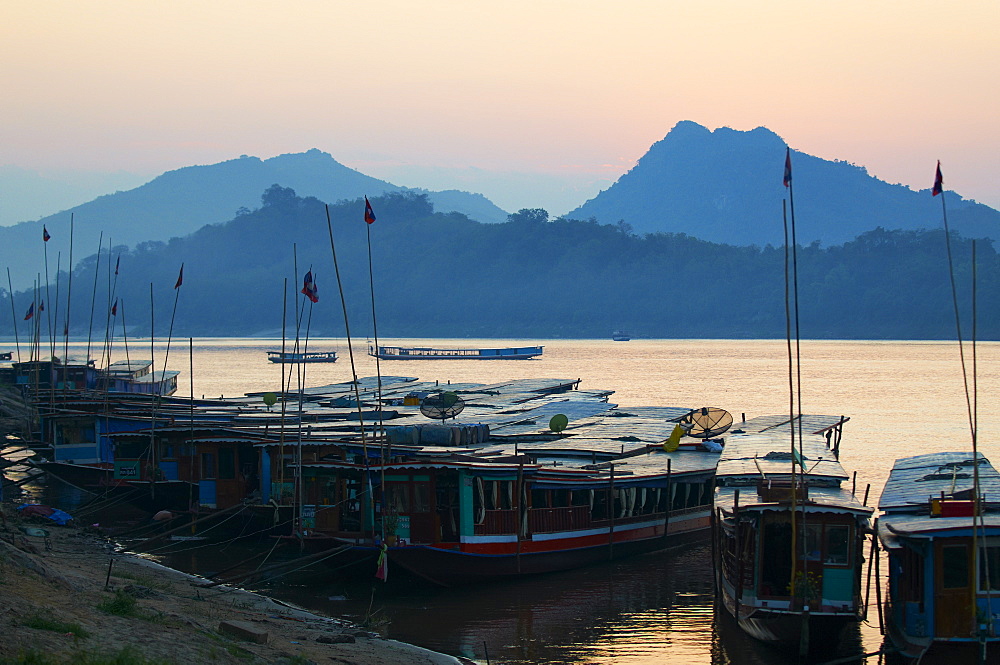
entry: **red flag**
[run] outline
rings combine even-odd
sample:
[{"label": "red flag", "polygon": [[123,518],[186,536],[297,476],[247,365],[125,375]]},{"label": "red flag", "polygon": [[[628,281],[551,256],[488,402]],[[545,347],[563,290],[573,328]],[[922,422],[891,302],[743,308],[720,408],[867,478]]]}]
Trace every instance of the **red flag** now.
[{"label": "red flag", "polygon": [[44,300],[42,300],[41,302],[40,300],[39,313],[40,313],[44,311]]},{"label": "red flag", "polygon": [[313,277],[311,270],[306,273],[304,280],[304,285],[300,292],[305,295],[314,303],[318,302],[318,289]]},{"label": "red flag", "polygon": [[790,156],[790,149],[786,147],[786,158],[785,162],[783,180],[783,184],[786,188],[790,187],[792,179],[792,172]]},{"label": "red flag", "polygon": [[44,243],[49,241],[51,237],[49,233],[48,233],[45,225],[43,225],[43,239]]},{"label": "red flag", "polygon": [[943,179],[940,167],[940,162],[938,159],[935,178],[934,183],[932,190],[932,196],[937,196],[943,192]]},{"label": "red flag", "polygon": [[34,303],[32,303],[24,318],[25,321],[30,320],[34,315]]},{"label": "red flag", "polygon": [[111,314],[112,316],[116,316],[117,308],[117,299],[116,299],[111,309]]},{"label": "red flag", "polygon": [[376,217],[370,204],[366,196],[365,197],[365,206],[364,219],[367,224],[371,224],[376,221]]},{"label": "red flag", "polygon": [[175,284],[174,289],[175,289],[179,288],[182,284],[183,280],[183,268],[184,264],[182,262],[177,280]]}]

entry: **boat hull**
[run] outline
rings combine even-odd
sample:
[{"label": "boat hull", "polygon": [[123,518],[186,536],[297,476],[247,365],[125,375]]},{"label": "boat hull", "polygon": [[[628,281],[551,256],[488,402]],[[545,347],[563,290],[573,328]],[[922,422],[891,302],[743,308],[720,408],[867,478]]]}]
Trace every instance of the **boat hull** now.
[{"label": "boat hull", "polygon": [[644,539],[581,547],[517,553],[489,554],[451,549],[439,546],[412,545],[388,548],[390,565],[398,565],[411,573],[436,585],[447,587],[498,581],[526,576],[569,570],[645,553],[653,552],[706,539],[710,533],[707,528]]},{"label": "boat hull", "polygon": [[498,348],[488,349],[466,348],[454,348],[450,349],[422,347],[369,347],[369,355],[382,360],[524,360],[543,355],[544,346]]}]

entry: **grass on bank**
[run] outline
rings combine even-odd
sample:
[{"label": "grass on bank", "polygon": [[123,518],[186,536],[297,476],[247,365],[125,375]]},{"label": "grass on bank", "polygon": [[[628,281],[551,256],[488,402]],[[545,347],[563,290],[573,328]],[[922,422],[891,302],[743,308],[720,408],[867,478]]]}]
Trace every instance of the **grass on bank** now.
[{"label": "grass on bank", "polygon": [[163,620],[162,614],[146,610],[138,606],[136,598],[125,591],[121,590],[117,590],[113,597],[106,598],[96,605],[97,609],[107,614],[127,618],[135,618],[153,622],[158,622]]},{"label": "grass on bank", "polygon": [[62,657],[34,650],[25,651],[12,659],[0,659],[0,665],[146,665],[175,665],[170,661],[147,658],[130,645],[117,652],[113,653],[95,653],[84,651],[78,651]]},{"label": "grass on bank", "polygon": [[67,622],[56,619],[48,614],[36,613],[21,622],[25,626],[31,628],[55,632],[63,634],[71,634],[77,639],[85,639],[89,637],[90,633],[84,629],[77,623]]}]

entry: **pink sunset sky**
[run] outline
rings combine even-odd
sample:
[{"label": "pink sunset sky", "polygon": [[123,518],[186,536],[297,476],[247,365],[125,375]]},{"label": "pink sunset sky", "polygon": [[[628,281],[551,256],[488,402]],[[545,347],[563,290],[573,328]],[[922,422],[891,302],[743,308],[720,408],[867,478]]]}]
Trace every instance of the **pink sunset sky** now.
[{"label": "pink sunset sky", "polygon": [[480,191],[506,210],[539,206],[561,215],[612,183],[680,120],[744,130],[766,125],[803,153],[858,163],[883,180],[928,189],[940,158],[948,189],[1000,208],[1000,41],[996,36],[1000,7],[996,0],[949,3],[895,0],[674,2],[669,0],[339,1],[204,0],[7,3],[0,32],[2,103],[0,166],[51,173],[124,172],[148,178],[184,166],[212,163],[248,154],[264,158],[318,147],[348,166],[401,185]]}]

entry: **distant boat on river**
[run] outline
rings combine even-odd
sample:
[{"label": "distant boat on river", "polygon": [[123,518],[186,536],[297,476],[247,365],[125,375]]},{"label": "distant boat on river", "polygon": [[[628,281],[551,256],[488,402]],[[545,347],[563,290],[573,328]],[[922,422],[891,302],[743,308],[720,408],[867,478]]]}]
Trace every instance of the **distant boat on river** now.
[{"label": "distant boat on river", "polygon": [[612,341],[631,341],[631,335],[625,331],[621,330],[617,330],[612,333]]},{"label": "distant boat on river", "polygon": [[419,347],[383,346],[376,347],[372,345],[369,349],[369,355],[384,360],[406,360],[465,359],[488,360],[505,359],[510,360],[527,359],[542,355],[544,346],[493,348],[441,348]]},{"label": "distant boat on river", "polygon": [[338,356],[335,351],[321,352],[293,352],[267,351],[268,361],[275,363],[331,363],[336,362]]}]

